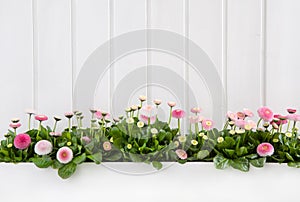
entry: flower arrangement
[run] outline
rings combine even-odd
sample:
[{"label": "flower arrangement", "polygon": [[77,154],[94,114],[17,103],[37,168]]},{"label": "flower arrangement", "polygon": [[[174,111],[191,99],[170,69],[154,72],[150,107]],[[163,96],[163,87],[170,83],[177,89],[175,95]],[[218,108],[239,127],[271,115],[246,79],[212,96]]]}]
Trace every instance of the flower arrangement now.
[{"label": "flower arrangement", "polygon": [[[292,167],[300,168],[300,137],[296,126],[300,119],[295,109],[287,109],[287,115],[273,114],[272,110],[267,107],[262,107],[257,110],[259,118],[257,123],[252,120],[254,113],[248,109],[235,113],[227,112],[226,122],[222,130],[215,129],[213,120],[201,116],[201,109],[197,107],[192,108],[189,120],[189,129],[187,134],[182,133],[181,120],[188,114],[183,110],[176,107],[176,102],[168,102],[170,113],[167,122],[159,120],[157,113],[162,101],[157,99],[153,100],[153,105],[143,105],[147,97],[139,96],[140,103],[127,108],[124,116],[111,118],[109,113],[90,108],[91,116],[90,126],[86,128],[82,125],[83,113],[78,111],[70,112],[64,114],[68,122],[68,127],[61,132],[56,131],[57,125],[63,118],[55,116],[53,128],[43,125],[49,118],[45,115],[35,115],[35,111],[28,111],[28,130],[24,133],[16,133],[21,124],[20,119],[11,119],[10,128],[0,146],[0,162],[16,163],[21,162],[33,162],[38,168],[46,168],[51,167],[58,170],[58,175],[64,179],[68,178],[75,172],[78,165],[84,162],[92,162],[96,163],[120,161],[125,162],[141,162],[152,164],[157,170],[162,168],[162,162],[175,162],[184,163],[192,161],[214,162],[216,168],[224,169],[230,166],[241,171],[248,171],[251,165],[255,167],[263,167],[266,162],[286,163]],[[38,123],[38,128],[31,128],[33,117]],[[172,118],[177,121],[177,127],[170,128]]]}]

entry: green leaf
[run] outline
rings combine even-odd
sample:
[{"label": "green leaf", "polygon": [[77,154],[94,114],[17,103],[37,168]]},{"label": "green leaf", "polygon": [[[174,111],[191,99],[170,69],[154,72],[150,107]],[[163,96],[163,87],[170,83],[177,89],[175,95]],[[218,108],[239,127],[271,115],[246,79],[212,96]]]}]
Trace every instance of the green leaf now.
[{"label": "green leaf", "polygon": [[129,153],[130,159],[134,162],[142,162],[143,161],[140,155],[138,154]]},{"label": "green leaf", "polygon": [[244,172],[248,172],[250,167],[249,161],[245,158],[239,158],[237,159],[231,160],[231,163],[230,163],[232,167],[239,170]]},{"label": "green leaf", "polygon": [[208,156],[210,155],[208,154],[210,154],[208,150],[200,150],[197,154],[197,159],[203,159]]},{"label": "green leaf", "polygon": [[213,130],[208,131],[207,135],[208,135],[209,138],[215,140],[219,137],[219,133],[217,129],[215,128],[211,129]]},{"label": "green leaf", "polygon": [[60,168],[59,167],[58,174],[62,179],[66,179],[70,177],[72,175],[73,175],[76,170],[77,166],[78,165],[72,162],[71,162],[67,164]]},{"label": "green leaf", "polygon": [[236,151],[238,156],[243,156],[247,154],[248,152],[247,148],[243,146],[243,147],[238,148]]},{"label": "green leaf", "polygon": [[84,152],[83,154],[74,158],[73,161],[75,164],[80,164],[86,160],[86,155]]},{"label": "green leaf", "polygon": [[163,167],[162,163],[157,161],[153,161],[152,163],[153,167],[157,169],[158,170],[159,170]]},{"label": "green leaf", "polygon": [[266,158],[265,157],[263,158],[254,159],[250,160],[250,164],[254,166],[254,167],[258,167],[259,168],[263,167],[266,161]]},{"label": "green leaf", "polygon": [[285,154],[287,159],[293,161],[294,161],[293,157],[288,153],[286,152]]},{"label": "green leaf", "polygon": [[256,154],[250,154],[244,157],[247,157],[245,158],[251,159],[255,159],[259,156]]},{"label": "green leaf", "polygon": [[113,153],[107,157],[106,156],[106,160],[112,161],[116,161],[122,158],[122,153],[120,152],[115,152]]},{"label": "green leaf", "polygon": [[102,154],[99,152],[91,155],[88,155],[87,158],[93,161],[97,164],[100,164],[102,160]]},{"label": "green leaf", "polygon": [[37,157],[31,158],[31,160],[37,167],[42,168],[47,168],[52,165],[53,161],[52,160],[49,156],[44,156],[42,157]]},{"label": "green leaf", "polygon": [[230,160],[219,154],[218,155],[214,157],[213,162],[214,160],[214,164],[217,169],[224,169],[228,167],[229,167]]},{"label": "green leaf", "polygon": [[227,157],[228,155],[231,159],[235,153],[235,150],[231,149],[224,149],[224,151],[227,155]]},{"label": "green leaf", "polygon": [[64,164],[62,164],[56,160],[53,160],[52,168],[54,169],[58,169],[64,166]]},{"label": "green leaf", "polygon": [[300,168],[300,162],[288,162],[288,164],[287,164],[289,167]]}]

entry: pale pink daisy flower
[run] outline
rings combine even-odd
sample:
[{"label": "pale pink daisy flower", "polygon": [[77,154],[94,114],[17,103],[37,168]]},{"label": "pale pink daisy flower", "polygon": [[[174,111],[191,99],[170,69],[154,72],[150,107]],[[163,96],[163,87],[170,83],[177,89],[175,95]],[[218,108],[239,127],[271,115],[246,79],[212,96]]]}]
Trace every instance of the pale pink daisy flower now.
[{"label": "pale pink daisy flower", "polygon": [[39,140],[41,141],[37,142],[34,148],[35,153],[39,155],[46,155],[51,153],[53,148],[52,143],[50,141],[46,140]]},{"label": "pale pink daisy flower", "polygon": [[10,123],[9,126],[14,129],[16,129],[20,127],[21,125],[21,123]]},{"label": "pale pink daisy flower", "polygon": [[74,115],[74,113],[72,112],[67,112],[64,114],[66,118],[71,119]]},{"label": "pale pink daisy flower", "polygon": [[181,149],[177,149],[175,152],[178,157],[183,160],[186,159],[187,159],[187,155],[186,151],[185,151]]},{"label": "pale pink daisy flower", "polygon": [[201,108],[197,107],[193,107],[191,110],[191,112],[196,114],[201,112]]},{"label": "pale pink daisy flower", "polygon": [[84,136],[80,139],[86,144],[87,144],[91,142],[91,140],[88,136]]},{"label": "pale pink daisy flower", "polygon": [[230,121],[234,121],[238,118],[237,117],[236,113],[234,113],[230,111],[228,111],[227,113],[227,117]]},{"label": "pale pink daisy flower", "polygon": [[171,108],[175,106],[176,106],[176,102],[170,102],[172,101],[168,102],[168,104]]},{"label": "pale pink daisy flower", "polygon": [[103,144],[103,149],[106,151],[110,151],[112,148],[111,143],[109,141],[105,141]]},{"label": "pale pink daisy flower", "polygon": [[162,102],[162,100],[158,99],[156,99],[153,101],[155,105],[160,105]]},{"label": "pale pink daisy flower", "polygon": [[254,115],[252,111],[246,108],[244,108],[243,111],[247,118],[248,117],[253,117]]},{"label": "pale pink daisy flower", "polygon": [[49,133],[51,137],[52,136],[57,137],[62,136],[62,133],[58,132],[51,132]]}]

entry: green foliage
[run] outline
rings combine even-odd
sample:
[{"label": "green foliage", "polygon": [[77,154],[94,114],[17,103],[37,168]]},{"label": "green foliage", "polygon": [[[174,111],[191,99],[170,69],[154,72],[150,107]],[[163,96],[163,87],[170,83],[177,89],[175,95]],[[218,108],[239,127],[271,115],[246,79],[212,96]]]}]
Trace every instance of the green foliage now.
[{"label": "green foliage", "polygon": [[[90,128],[72,127],[70,132],[68,128],[64,130],[60,136],[51,136],[51,127],[43,127],[39,130],[33,129],[26,132],[31,138],[31,143],[28,148],[21,150],[17,149],[14,145],[14,139],[16,135],[13,131],[9,130],[0,144],[0,162],[31,162],[40,168],[47,168],[51,167],[58,170],[58,175],[65,180],[75,173],[77,166],[85,162],[93,162],[97,164],[104,162],[134,162],[151,164],[155,169],[160,170],[163,166],[162,162],[177,162],[183,164],[187,162],[193,161],[214,162],[216,169],[225,169],[229,167],[245,172],[249,171],[251,165],[260,169],[267,162],[287,163],[291,167],[300,168],[300,141],[295,130],[291,136],[272,130],[244,131],[237,133],[233,133],[226,129],[220,131],[214,128],[208,131],[202,130],[196,133],[191,131],[185,135],[179,135],[178,128],[170,128],[168,123],[157,120],[154,124],[138,126],[138,119],[134,116],[134,123],[128,123],[125,117],[118,122],[110,122],[103,120],[98,120],[98,123],[92,123]],[[41,140],[47,140],[51,142],[53,146],[52,152],[46,155],[42,156],[37,155],[34,150],[36,143]],[[56,157],[57,151],[62,147],[69,147],[73,153],[73,159],[67,164],[60,163]],[[272,156],[262,157],[258,155],[256,150],[259,144],[267,142],[272,144],[275,152]],[[182,156],[177,153],[177,149],[183,151]]]}]

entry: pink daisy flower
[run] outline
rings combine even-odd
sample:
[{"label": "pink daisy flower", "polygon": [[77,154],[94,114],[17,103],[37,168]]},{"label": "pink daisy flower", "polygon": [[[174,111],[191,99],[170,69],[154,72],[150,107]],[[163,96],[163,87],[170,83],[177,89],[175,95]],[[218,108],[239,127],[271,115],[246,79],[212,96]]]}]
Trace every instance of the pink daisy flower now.
[{"label": "pink daisy flower", "polygon": [[205,130],[209,130],[213,129],[214,124],[212,120],[206,119],[205,118],[202,122],[202,126]]},{"label": "pink daisy flower", "polygon": [[109,141],[105,141],[103,144],[103,149],[106,151],[110,151],[112,148],[111,143]]},{"label": "pink daisy flower", "polygon": [[65,147],[60,148],[57,153],[56,157],[59,162],[63,164],[66,164],[70,162],[71,160],[72,162],[73,156],[73,152],[70,148],[65,146]]},{"label": "pink daisy flower", "polygon": [[52,152],[53,147],[51,142],[47,140],[39,140],[41,141],[37,142],[34,148],[35,153],[39,155],[46,155]]},{"label": "pink daisy flower", "polygon": [[96,118],[99,119],[103,119],[103,114],[105,119],[109,119],[110,118],[110,114],[105,112],[97,111],[95,114]]},{"label": "pink daisy flower", "polygon": [[240,128],[244,128],[246,123],[246,121],[242,119],[238,119],[235,121],[235,125]]},{"label": "pink daisy flower", "polygon": [[242,112],[237,112],[236,114],[238,119],[245,119],[246,115]]},{"label": "pink daisy flower", "polygon": [[[141,114],[139,116],[139,120],[145,123],[146,124],[148,124],[148,121],[149,117],[145,115]],[[154,124],[156,120],[156,116],[151,116],[150,119],[150,124]]]},{"label": "pink daisy flower", "polygon": [[184,117],[185,115],[185,111],[180,109],[175,109],[177,110],[173,110],[172,113],[172,117],[175,118],[179,119]]},{"label": "pink daisy flower", "polygon": [[288,117],[287,118],[292,121],[296,121],[296,122],[300,121],[300,115],[298,114],[290,114],[286,116]]},{"label": "pink daisy flower", "polygon": [[185,151],[181,149],[177,149],[175,152],[178,157],[183,160],[186,159],[187,159],[187,155],[186,151]]},{"label": "pink daisy flower", "polygon": [[48,117],[45,115],[36,115],[35,118],[36,120],[41,122],[44,121],[48,120]]},{"label": "pink daisy flower", "polygon": [[259,144],[257,148],[257,152],[259,155],[260,156],[264,157],[273,155],[274,151],[274,148],[272,144],[268,143],[263,143]]},{"label": "pink daisy flower", "polygon": [[270,122],[273,118],[273,112],[269,108],[264,106],[264,107],[259,108],[257,112],[258,112],[259,117],[265,121]]},{"label": "pink daisy flower", "polygon": [[31,139],[29,135],[27,134],[19,134],[15,137],[14,142],[14,146],[18,149],[22,150],[27,148],[29,147],[31,143]]},{"label": "pink daisy flower", "polygon": [[289,114],[294,114],[298,111],[296,109],[288,108],[287,111]]}]

